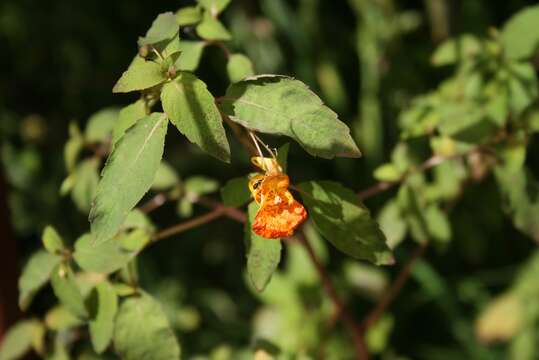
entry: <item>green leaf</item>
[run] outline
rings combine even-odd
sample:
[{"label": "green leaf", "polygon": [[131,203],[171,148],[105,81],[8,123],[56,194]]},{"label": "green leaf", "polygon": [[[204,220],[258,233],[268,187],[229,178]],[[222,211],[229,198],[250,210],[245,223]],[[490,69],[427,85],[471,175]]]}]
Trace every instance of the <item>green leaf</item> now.
[{"label": "green leaf", "polygon": [[311,181],[299,185],[302,197],[309,211],[309,215],[320,233],[341,251],[357,259],[367,260],[379,265],[394,264],[394,259],[386,244],[386,240],[377,223],[371,218],[369,210],[361,204],[356,195],[350,190],[337,183],[328,181],[321,181],[317,182]]},{"label": "green leaf", "polygon": [[328,158],[332,158],[336,156],[351,157],[360,157],[360,152],[350,135],[350,129],[338,119],[336,114],[324,105],[320,99],[302,82],[283,76],[262,75],[257,77],[247,79],[232,85],[228,89],[222,103],[222,109],[232,120],[250,129],[265,133],[289,136],[295,140],[312,155]]},{"label": "green leaf", "polygon": [[177,78],[165,84],[162,89],[161,98],[163,108],[173,123],[178,129],[182,133],[192,142],[198,145],[211,155],[223,161],[230,162],[230,151],[224,128],[222,122],[221,116],[212,95],[206,88],[206,84],[192,74],[185,72],[181,72]]},{"label": "green leaf", "polygon": [[189,71],[193,71],[197,69],[204,49],[206,45],[204,41],[181,41],[179,48],[180,48],[181,53],[179,57],[174,64],[177,70]]},{"label": "green leaf", "polygon": [[537,99],[538,93],[537,79],[534,66],[532,64],[524,63],[515,63],[507,65],[510,72],[510,76],[508,84],[508,102],[510,110],[514,117],[519,117],[522,112],[533,102]]},{"label": "green leaf", "polygon": [[48,329],[55,331],[60,331],[76,327],[83,325],[83,321],[79,318],[72,314],[65,306],[61,305],[57,305],[52,308],[46,313],[45,318],[45,323]]},{"label": "green leaf", "polygon": [[251,227],[259,207],[256,203],[252,202],[248,208],[248,220],[245,225],[245,237],[247,264],[247,273],[255,289],[260,292],[264,290],[278,266],[281,258],[281,249],[282,247],[280,239],[267,239],[253,233]]},{"label": "green leaf", "polygon": [[165,161],[161,161],[161,162],[156,173],[154,181],[151,187],[153,190],[160,191],[167,190],[179,184],[179,178],[174,169]]},{"label": "green leaf", "polygon": [[539,32],[537,25],[539,22],[539,5],[527,7],[520,11],[509,19],[502,29],[501,38],[505,53],[510,59],[523,59],[532,57],[539,46]]},{"label": "green leaf", "polygon": [[122,250],[133,252],[140,252],[149,242],[151,240],[150,235],[146,230],[142,229],[137,229],[120,238],[120,242]]},{"label": "green leaf", "polygon": [[178,10],[175,15],[176,17],[176,21],[179,26],[191,25],[199,22],[202,18],[202,12],[200,8],[195,6],[188,6],[190,7],[185,7]]},{"label": "green leaf", "polygon": [[406,234],[407,226],[404,220],[397,202],[393,200],[387,202],[381,210],[378,216],[378,220],[381,229],[387,239],[387,243],[390,248],[393,249],[404,240]]},{"label": "green leaf", "polygon": [[77,167],[73,186],[71,193],[72,200],[80,211],[86,214],[89,212],[92,205],[92,202],[95,196],[99,180],[98,168],[99,166],[99,159],[93,158],[89,158],[82,161]]},{"label": "green leaf", "polygon": [[99,354],[103,352],[109,345],[112,339],[114,324],[114,319],[116,315],[118,305],[118,301],[115,289],[109,282],[105,281],[96,286],[90,295],[88,301],[90,312],[89,330],[92,343],[94,350]]},{"label": "green leaf", "polygon": [[75,250],[73,256],[78,265],[85,271],[104,273],[111,273],[117,271],[128,263],[138,253],[135,251],[129,251],[122,247],[122,238],[129,236],[123,233],[109,241],[94,245],[91,234],[85,234],[78,239],[75,244]]},{"label": "green leaf", "polygon": [[232,39],[231,35],[221,22],[207,13],[205,13],[202,22],[199,23],[196,28],[197,34],[202,38],[208,40],[222,40],[224,41]]},{"label": "green leaf", "polygon": [[167,12],[165,13],[159,14],[152,24],[145,37],[139,38],[138,42],[138,46],[151,45],[158,43],[162,41],[171,39],[177,34],[179,30],[179,26],[176,20],[176,16],[171,12]]},{"label": "green leaf", "polygon": [[89,119],[87,123],[84,136],[86,141],[91,143],[100,142],[104,142],[108,139],[111,134],[114,125],[118,119],[119,109],[114,107],[110,107],[101,110],[92,115]]},{"label": "green leaf", "polygon": [[155,231],[155,228],[150,218],[143,212],[135,207],[127,216],[126,219],[122,225],[122,229],[128,230],[129,229],[144,229],[151,233]]},{"label": "green leaf", "polygon": [[183,218],[187,218],[192,216],[193,212],[193,205],[191,200],[184,197],[183,197],[178,200],[176,208],[176,211],[179,216]]},{"label": "green leaf", "polygon": [[234,83],[242,80],[250,76],[254,75],[254,70],[253,65],[250,59],[246,56],[242,54],[232,54],[229,58],[227,64],[227,71],[230,82]]},{"label": "green leaf", "polygon": [[76,123],[72,121],[69,125],[69,130],[70,136],[64,147],[64,159],[66,168],[70,173],[75,167],[76,161],[80,153],[84,146],[84,140],[80,131]]},{"label": "green leaf", "polygon": [[53,270],[61,261],[61,257],[49,253],[43,250],[40,250],[33,254],[23,269],[21,277],[20,276],[18,284],[19,292],[19,306],[22,310],[26,310],[30,304],[35,294],[38,290],[48,282]]},{"label": "green leaf", "polygon": [[56,296],[62,305],[76,316],[82,318],[86,318],[88,314],[83,298],[79,289],[76,284],[74,276],[71,269],[67,266],[59,265],[53,271],[51,278],[51,285]]},{"label": "green leaf", "polygon": [[450,222],[447,216],[438,206],[434,205],[429,205],[424,211],[424,216],[428,231],[431,238],[435,241],[442,245],[446,245],[450,240],[452,235]]},{"label": "green leaf", "polygon": [[121,305],[117,314],[113,337],[114,347],[122,359],[127,360],[139,360],[143,359],[162,360],[171,360],[180,358],[180,347],[165,315],[160,304],[147,294],[143,294],[138,297],[132,297],[124,301]]},{"label": "green leaf", "polygon": [[23,320],[11,327],[5,335],[0,345],[0,360],[13,360],[21,358],[31,349],[35,341],[36,333],[42,329],[42,326],[40,322],[36,320]]},{"label": "green leaf", "polygon": [[481,42],[474,36],[469,34],[465,34],[447,40],[437,47],[431,58],[431,63],[435,66],[441,66],[454,64],[475,56],[481,53],[482,49]]},{"label": "green leaf", "polygon": [[166,115],[161,113],[154,113],[141,119],[122,137],[109,157],[102,173],[102,177],[98,185],[95,200],[89,216],[92,232],[97,245],[113,237],[129,212],[139,201],[152,185],[163,154],[164,144],[168,121]]},{"label": "green leaf", "polygon": [[116,144],[120,138],[124,135],[125,131],[136,123],[140,119],[146,116],[146,104],[144,99],[138,99],[135,103],[128,105],[121,109],[119,114],[118,121],[115,123],[112,134],[112,144]]},{"label": "green leaf", "polygon": [[147,89],[160,84],[167,79],[166,70],[164,72],[160,64],[150,60],[146,60],[137,54],[126,71],[122,75],[113,88],[113,93],[124,93],[139,90]]},{"label": "green leaf", "polygon": [[276,156],[278,164],[280,165],[284,173],[288,172],[287,171],[288,156],[290,144],[286,143],[277,149],[277,156]]},{"label": "green leaf", "polygon": [[60,236],[55,229],[51,226],[46,226],[43,232],[42,239],[43,244],[45,248],[49,253],[54,254],[58,254],[62,252],[65,248],[64,244]]},{"label": "green leaf", "polygon": [[226,8],[231,1],[232,0],[198,0],[198,3],[205,9],[213,16],[215,17],[216,16]]},{"label": "green leaf", "polygon": [[402,175],[398,168],[394,164],[390,163],[386,163],[381,165],[375,169],[373,174],[374,178],[380,181],[393,182],[397,181],[401,179]]},{"label": "green leaf", "polygon": [[496,166],[495,173],[497,182],[503,197],[503,207],[505,211],[511,218],[516,228],[532,238],[532,239],[539,242],[539,199],[536,197],[539,192],[539,182],[535,179],[530,171],[522,167],[516,168],[512,167],[510,163],[504,166]]},{"label": "green leaf", "polygon": [[236,207],[241,206],[248,202],[251,196],[248,186],[249,181],[247,177],[243,176],[243,177],[234,178],[229,180],[221,189],[221,197],[225,206],[232,207]]},{"label": "green leaf", "polygon": [[185,191],[192,194],[197,195],[202,195],[214,192],[219,188],[219,184],[216,180],[202,176],[193,176],[185,180]]}]

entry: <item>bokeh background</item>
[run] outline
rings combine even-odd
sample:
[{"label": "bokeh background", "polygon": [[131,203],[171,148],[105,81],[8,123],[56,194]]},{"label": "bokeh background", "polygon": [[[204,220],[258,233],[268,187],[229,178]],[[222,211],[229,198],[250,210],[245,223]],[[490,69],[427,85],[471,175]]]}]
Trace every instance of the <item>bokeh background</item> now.
[{"label": "bokeh background", "polygon": [[[59,197],[59,188],[66,175],[63,157],[69,122],[76,121],[82,128],[91,114],[107,106],[124,106],[136,99],[132,95],[112,95],[112,87],[137,50],[136,39],[143,35],[158,13],[176,10],[191,1],[135,1],[1,0],[0,5],[0,171],[0,301],[0,335],[21,315],[16,308],[16,278],[29,254],[39,246],[44,225],[53,224],[70,242],[88,229],[87,215],[77,210],[69,197]],[[500,27],[512,14],[536,1],[438,0],[335,0],[234,0],[222,17],[234,37],[229,47],[245,53],[252,59],[257,73],[289,74],[305,82],[349,125],[365,156],[358,160],[343,159],[327,160],[310,158],[296,145],[292,143],[288,169],[293,180],[332,179],[358,191],[375,183],[371,170],[388,159],[399,134],[396,118],[413,97],[436,87],[453,70],[431,67],[430,56],[437,45],[449,37],[463,33],[486,35],[490,27]],[[490,178],[468,188],[451,214],[453,237],[445,249],[429,249],[413,271],[410,280],[370,340],[370,347],[383,358],[438,359],[505,358],[506,343],[487,344],[474,333],[475,320],[489,300],[508,287],[537,245],[516,231],[501,211],[498,189]],[[292,291],[285,284],[271,296],[256,296],[245,284],[242,226],[224,219],[154,245],[139,260],[140,283],[165,304],[186,354],[211,354],[222,357],[250,344],[253,331],[281,320],[277,314],[260,311],[268,304],[288,304],[290,299],[273,299]],[[397,266],[380,269],[357,263],[320,242],[326,263],[357,319],[366,313],[416,246],[409,241],[396,249]],[[174,133],[167,136],[166,157],[181,176],[202,175],[223,183],[250,171],[246,152],[232,140],[233,162],[227,166],[205,155]],[[315,278],[296,294],[301,298],[292,322],[286,336],[296,349],[319,341],[306,318],[322,316],[315,310],[328,305]],[[223,95],[227,84],[224,55],[218,48],[208,48],[197,73],[215,96]],[[174,203],[161,208],[151,216],[162,227],[179,221]],[[28,314],[41,317],[55,300],[50,290],[40,293]],[[334,328],[327,347],[343,347],[342,359],[346,358],[347,339],[339,327]],[[375,215],[385,201],[395,193],[390,191],[366,201]],[[537,145],[533,145],[527,161],[532,172],[538,169]],[[300,277],[312,270],[299,259],[297,271]],[[301,257],[300,251],[288,249],[287,258]],[[268,138],[276,146],[284,141]]]}]

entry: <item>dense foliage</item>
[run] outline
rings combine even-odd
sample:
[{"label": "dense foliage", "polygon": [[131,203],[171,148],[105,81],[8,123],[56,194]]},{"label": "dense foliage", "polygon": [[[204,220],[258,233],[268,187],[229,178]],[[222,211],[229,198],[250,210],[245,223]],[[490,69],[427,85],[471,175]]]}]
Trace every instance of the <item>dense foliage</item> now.
[{"label": "dense foliage", "polygon": [[[60,115],[43,107],[38,115],[23,107],[22,116],[14,111],[15,97],[0,103],[2,161],[9,187],[7,199],[20,248],[26,255],[18,282],[18,305],[27,315],[10,328],[0,345],[0,360],[17,359],[30,352],[47,359],[281,359],[422,358],[426,359],[485,358],[535,359],[539,350],[539,252],[539,217],[537,139],[539,116],[537,61],[539,54],[539,5],[524,7],[489,29],[490,18],[450,37],[448,2],[427,0],[427,9],[396,10],[390,1],[351,0],[347,3],[267,0],[255,5],[227,0],[201,0],[172,12],[155,11],[153,22],[136,17],[140,36],[132,54],[120,57],[126,69],[111,71],[113,99],[103,98],[102,108],[79,122],[68,117],[87,111],[84,91],[109,92],[107,85],[90,86],[67,77],[62,102],[78,98],[77,105],[58,103]],[[249,192],[250,156],[273,154],[283,173],[290,175],[290,191],[306,208],[310,218],[289,238],[267,239],[255,234],[251,227],[260,209]],[[0,29],[14,48],[25,34],[16,24],[25,5],[7,2]],[[73,77],[105,64],[93,63],[66,37],[62,59],[73,62]],[[121,40],[105,36],[95,45],[103,52],[119,53]],[[472,19],[477,10],[467,5],[458,10]],[[422,33],[430,22],[435,47]],[[63,125],[68,137],[59,146]],[[30,84],[43,85],[36,76]]]}]

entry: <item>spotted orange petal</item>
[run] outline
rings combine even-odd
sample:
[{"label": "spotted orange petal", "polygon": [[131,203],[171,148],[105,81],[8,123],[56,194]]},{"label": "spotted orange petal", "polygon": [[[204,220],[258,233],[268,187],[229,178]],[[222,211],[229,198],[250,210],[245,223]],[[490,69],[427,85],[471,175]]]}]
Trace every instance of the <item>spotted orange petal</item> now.
[{"label": "spotted orange petal", "polygon": [[304,221],[307,219],[307,213],[302,204],[295,200],[288,202],[281,202],[277,204],[270,202],[260,208],[255,217],[252,227],[254,233],[263,237],[272,239],[291,236],[296,228]]}]

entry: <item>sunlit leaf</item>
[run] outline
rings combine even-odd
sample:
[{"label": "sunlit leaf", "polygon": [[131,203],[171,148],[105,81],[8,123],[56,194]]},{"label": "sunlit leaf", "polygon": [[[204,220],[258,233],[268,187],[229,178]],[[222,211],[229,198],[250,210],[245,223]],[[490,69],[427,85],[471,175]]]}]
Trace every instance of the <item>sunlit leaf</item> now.
[{"label": "sunlit leaf", "polygon": [[55,331],[60,331],[79,326],[83,325],[83,320],[74,315],[65,306],[61,305],[58,305],[53,307],[46,313],[45,318],[45,323],[48,329]]},{"label": "sunlit leaf", "polygon": [[167,12],[165,13],[159,14],[152,24],[145,37],[139,38],[138,42],[139,46],[155,44],[160,42],[166,40],[173,38],[179,30],[179,26],[176,20],[176,16],[171,12]]},{"label": "sunlit leaf", "polygon": [[539,5],[524,8],[509,19],[504,26],[501,33],[501,37],[505,52],[509,58],[516,59],[522,59],[531,57],[536,51],[539,44],[539,32],[536,25],[539,23]]},{"label": "sunlit leaf", "polygon": [[198,35],[202,38],[208,40],[222,40],[226,41],[231,39],[231,35],[221,22],[207,13],[205,13],[201,22],[197,25],[196,30]]},{"label": "sunlit leaf", "polygon": [[17,323],[10,328],[7,333],[5,333],[2,341],[0,344],[0,360],[14,360],[22,358],[32,347],[35,341],[36,332],[41,332],[42,324],[36,320],[24,320]]},{"label": "sunlit leaf", "polygon": [[246,56],[242,54],[232,54],[229,58],[227,64],[227,71],[230,82],[234,83],[242,80],[250,76],[254,75],[254,70],[253,65],[250,59]]},{"label": "sunlit leaf", "polygon": [[193,71],[197,69],[204,49],[206,45],[204,41],[181,41],[179,48],[181,52],[179,57],[175,63],[176,70]]},{"label": "sunlit leaf", "polygon": [[202,195],[214,192],[219,188],[219,183],[214,179],[209,178],[202,176],[193,176],[186,179],[184,186],[186,192],[196,195]]},{"label": "sunlit leaf", "polygon": [[95,199],[89,218],[93,235],[97,244],[112,238],[116,233],[130,211],[150,188],[153,182],[163,154],[165,137],[167,130],[168,121],[166,115],[161,113],[154,113],[139,120],[122,138],[117,144],[102,172],[102,177],[98,185]]},{"label": "sunlit leaf", "polygon": [[113,93],[122,93],[146,89],[158,85],[167,79],[166,72],[162,69],[161,65],[151,60],[146,60],[137,54],[126,71],[122,75],[113,88]]},{"label": "sunlit leaf", "polygon": [[230,86],[221,103],[223,111],[234,121],[250,129],[265,133],[288,136],[294,139],[312,155],[328,158],[337,156],[350,157],[359,157],[360,153],[350,134],[349,128],[337,118],[336,114],[324,105],[320,99],[302,82],[283,76],[262,75],[257,77],[246,79]]},{"label": "sunlit leaf", "polygon": [[432,65],[438,66],[449,65],[466,60],[477,55],[481,52],[481,43],[474,35],[466,34],[447,40],[438,46],[431,58]]},{"label": "sunlit leaf", "polygon": [[172,330],[160,304],[147,294],[141,294],[140,296],[132,297],[126,300],[121,304],[116,318],[113,337],[114,347],[122,359],[129,360],[151,359],[154,360],[172,360],[180,358],[180,348]]},{"label": "sunlit leaf", "polygon": [[386,244],[386,239],[379,226],[371,217],[369,210],[362,205],[355,194],[338,183],[326,181],[300,183],[301,195],[310,216],[320,233],[336,247],[343,252],[357,259],[367,260],[379,265],[394,263],[393,257]]},{"label": "sunlit leaf", "polygon": [[62,239],[55,229],[51,226],[47,226],[44,230],[42,236],[42,241],[45,248],[49,253],[54,254],[59,254],[63,251],[65,247]]},{"label": "sunlit leaf", "polygon": [[225,9],[231,1],[232,0],[197,0],[200,5],[205,9],[213,16],[215,16]]},{"label": "sunlit leaf", "polygon": [[[118,270],[127,264],[137,253],[137,251],[130,251],[122,247],[122,239],[129,235],[121,235],[110,240],[99,244],[94,244],[90,234],[85,234],[78,239],[75,244],[75,250],[73,256],[78,265],[83,269],[87,271],[106,273],[110,273]],[[148,233],[143,230],[146,235]]]},{"label": "sunlit leaf", "polygon": [[163,108],[173,123],[178,129],[182,133],[192,142],[196,144],[211,155],[223,161],[230,162],[230,151],[224,128],[222,122],[221,116],[212,95],[207,89],[206,84],[190,73],[182,72],[172,81],[165,84],[162,89],[161,98]]},{"label": "sunlit leaf", "polygon": [[276,270],[281,258],[281,243],[280,239],[267,239],[257,235],[251,230],[251,225],[259,208],[260,207],[254,202],[249,205],[248,212],[249,218],[245,225],[245,237],[247,264],[247,273],[251,282],[257,291],[263,291],[271,279],[272,275]]},{"label": "sunlit leaf", "polygon": [[136,100],[136,102],[126,106],[120,110],[118,119],[113,128],[112,143],[116,144],[120,138],[124,135],[125,131],[136,123],[140,119],[146,116],[146,102],[142,99]]},{"label": "sunlit leaf", "polygon": [[202,12],[200,8],[195,6],[191,6],[187,7],[184,7],[178,10],[175,15],[176,16],[176,20],[179,26],[182,26],[194,24],[198,22],[202,19]]}]

